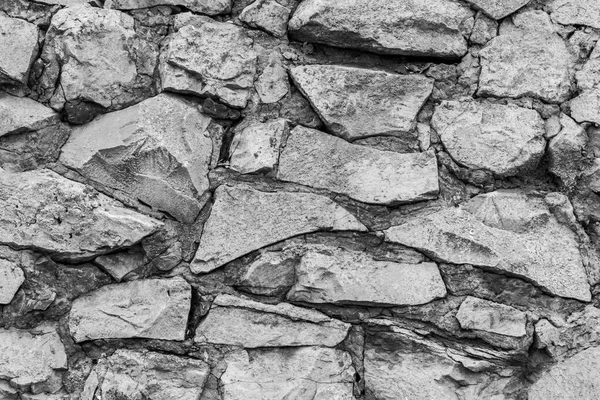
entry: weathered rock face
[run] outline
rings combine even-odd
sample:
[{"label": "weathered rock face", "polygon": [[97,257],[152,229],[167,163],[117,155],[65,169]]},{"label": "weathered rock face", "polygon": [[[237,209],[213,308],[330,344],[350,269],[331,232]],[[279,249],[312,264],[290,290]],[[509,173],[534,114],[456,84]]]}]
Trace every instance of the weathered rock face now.
[{"label": "weathered rock face", "polygon": [[520,338],[526,335],[527,318],[526,314],[512,307],[468,296],[461,304],[456,317],[463,329],[479,331]]},{"label": "weathered rock face", "polygon": [[289,256],[284,252],[267,252],[250,264],[249,264],[240,278],[238,284],[240,290],[255,294],[264,295],[277,295],[284,294],[295,282],[295,255],[291,254]]},{"label": "weathered rock face", "polygon": [[162,54],[161,73],[162,86],[164,90],[196,94],[200,96],[215,96],[230,106],[244,108],[255,80],[257,56],[251,46],[252,40],[243,29],[235,25],[228,23],[215,22],[209,18],[196,18],[194,25],[186,25],[170,36]]},{"label": "weathered rock face", "polygon": [[[501,191],[478,196],[458,208],[449,208],[427,216],[420,217],[386,231],[386,240],[416,248],[436,260],[457,264],[468,264],[521,277],[530,281],[555,295],[586,301],[590,300],[589,286],[576,235],[570,228],[560,222],[574,220],[574,215],[554,215],[543,198],[517,191]],[[548,196],[565,197],[558,194]]]},{"label": "weathered rock face", "polygon": [[584,91],[586,90],[597,89],[600,85],[600,46],[595,46],[592,52],[589,57],[588,61],[584,64],[583,68],[576,73],[577,85],[579,89]]},{"label": "weathered rock face", "polygon": [[501,19],[513,13],[530,2],[530,0],[465,0],[471,4],[478,9],[482,10],[485,13],[495,19]]},{"label": "weathered rock face", "polygon": [[584,164],[584,152],[588,142],[588,136],[583,128],[565,114],[560,114],[560,124],[562,128],[559,133],[550,140],[548,148],[549,166],[549,171],[558,177],[564,186],[570,188],[574,186],[577,179],[582,173],[581,169]]},{"label": "weathered rock face", "polygon": [[119,191],[135,204],[138,200],[158,210],[167,212],[182,222],[193,222],[203,205],[197,198],[205,193],[209,185],[207,175],[212,153],[212,142],[208,128],[212,119],[201,114],[195,106],[171,95],[162,94],[123,110],[101,116],[92,122],[73,131],[61,154],[60,162],[90,179],[93,183]]},{"label": "weathered rock face", "polygon": [[247,348],[306,346],[325,346],[332,347],[337,345],[344,340],[348,333],[350,325],[330,318],[319,312],[297,307],[284,303],[269,305],[228,295],[219,295],[214,301],[207,316],[196,329],[195,342],[241,346]]},{"label": "weathered rock face", "polygon": [[437,132],[446,150],[456,162],[468,168],[489,170],[499,177],[511,176],[536,166],[544,153],[546,144],[544,122],[536,111],[515,106],[494,104],[486,102],[466,102],[446,101],[436,107],[432,122],[432,126]]},{"label": "weathered rock face", "polygon": [[152,279],[135,281],[105,286],[75,300],[69,318],[69,328],[73,339],[77,342],[96,339],[127,338],[137,337],[170,340],[184,340],[191,299],[191,292],[189,284],[180,278],[168,279]]},{"label": "weathered rock face", "polygon": [[573,119],[580,123],[589,122],[596,124],[600,124],[600,113],[598,110],[600,106],[600,89],[592,89],[584,92],[571,101],[571,115]]},{"label": "weathered rock face", "polygon": [[82,184],[68,180],[49,170],[38,170],[13,174],[0,172],[0,239],[0,243],[20,248],[28,248],[40,250],[58,259],[82,260],[123,247],[129,247],[155,231],[162,225],[159,221],[126,209],[119,203]]},{"label": "weathered rock face", "polygon": [[586,25],[595,28],[600,28],[600,4],[592,0],[554,0],[549,3],[551,11],[551,16],[554,21],[564,25]]},{"label": "weathered rock face", "polygon": [[252,27],[264,30],[279,38],[287,36],[287,24],[291,10],[291,9],[280,4],[274,0],[257,0],[245,8],[239,16],[240,20]]},{"label": "weathered rock face", "polygon": [[110,8],[124,10],[147,8],[164,5],[169,6],[183,6],[191,11],[209,15],[227,14],[231,8],[232,0],[108,0],[105,4],[105,8]]},{"label": "weathered rock face", "polygon": [[254,86],[262,102],[266,104],[271,104],[279,101],[290,92],[290,86],[287,73],[280,56],[277,52],[272,52],[269,56],[268,63],[264,68],[262,73],[256,80]]},{"label": "weathered rock face", "polygon": [[227,369],[221,377],[223,400],[270,399],[282,399],[287,398],[301,400],[324,399],[354,399],[352,392],[354,371],[350,355],[343,351],[335,349],[314,347],[303,347],[299,348],[287,348],[268,350],[238,351],[226,357]]},{"label": "weathered rock face", "polygon": [[2,13],[0,16],[0,53],[4,55],[0,60],[0,83],[17,83],[26,84],[28,80],[30,68],[37,54],[38,48],[38,28],[33,24],[17,18],[11,18]]},{"label": "weathered rock face", "polygon": [[546,14],[540,11],[528,11],[517,15],[513,19],[514,25],[504,27],[496,38],[492,39],[480,53],[481,70],[478,93],[483,96],[512,97],[530,96],[552,103],[559,103],[568,99],[572,91],[574,70],[574,59],[562,38],[556,33]]},{"label": "weathered rock face", "polygon": [[377,150],[363,146],[350,144],[341,139],[319,131],[297,126],[290,134],[285,147],[281,152],[277,176],[279,180],[289,181],[317,188],[321,188],[344,194],[361,202],[383,204],[394,204],[419,201],[436,198],[439,190],[436,158],[434,152],[401,154]]},{"label": "weathered rock face", "polygon": [[301,3],[294,13],[289,23],[289,32],[292,38],[300,41],[321,43],[337,47],[354,48],[385,54],[455,58],[465,55],[467,48],[463,33],[468,30],[473,14],[468,8],[454,1],[435,1],[413,0],[409,2],[391,3],[382,3],[371,0],[355,0],[332,4],[324,0],[309,0]]},{"label": "weathered rock face", "polygon": [[219,186],[215,192],[215,199],[210,216],[204,228],[197,253],[191,267],[194,273],[208,272],[252,251],[296,235],[323,230],[354,230],[363,231],[367,229],[354,216],[328,198],[317,194],[282,192],[263,192],[244,185],[230,186]]},{"label": "weathered rock face", "polygon": [[271,171],[279,161],[279,154],[282,136],[288,131],[288,123],[282,119],[277,120],[265,123],[252,123],[237,130],[234,137],[231,145],[230,164],[231,168],[242,173],[265,172]]},{"label": "weathered rock face", "polygon": [[351,141],[365,137],[379,135],[392,135],[401,137],[415,128],[417,114],[433,90],[433,81],[421,75],[401,75],[384,72],[351,67],[320,65],[294,67],[290,72],[292,78],[299,89],[308,99],[325,124],[332,133],[345,139]]},{"label": "weathered rock face", "polygon": [[58,122],[60,118],[58,113],[51,109],[35,101],[28,98],[21,98],[13,96],[0,92],[0,136],[17,134],[25,132],[35,131]]},{"label": "weathered rock face", "polygon": [[0,304],[9,304],[12,300],[17,291],[25,279],[23,272],[19,267],[6,260],[0,259]]}]

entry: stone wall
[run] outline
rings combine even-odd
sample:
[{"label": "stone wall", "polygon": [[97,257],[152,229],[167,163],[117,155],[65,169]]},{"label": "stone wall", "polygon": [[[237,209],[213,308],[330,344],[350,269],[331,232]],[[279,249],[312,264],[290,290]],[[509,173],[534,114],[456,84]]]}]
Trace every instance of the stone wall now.
[{"label": "stone wall", "polygon": [[0,400],[205,400],[600,399],[600,3],[592,0],[0,0]]}]

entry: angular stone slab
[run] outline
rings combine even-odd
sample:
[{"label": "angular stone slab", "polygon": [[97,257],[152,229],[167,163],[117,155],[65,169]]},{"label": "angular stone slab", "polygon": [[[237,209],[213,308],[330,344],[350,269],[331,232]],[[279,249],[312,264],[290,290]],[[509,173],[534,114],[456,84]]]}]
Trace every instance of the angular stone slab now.
[{"label": "angular stone slab", "polygon": [[433,80],[421,75],[403,75],[352,67],[321,65],[309,65],[292,68],[290,74],[297,87],[309,101],[330,131],[334,134],[350,141],[370,136],[385,135],[402,136],[415,128],[417,114],[430,95],[433,89]]},{"label": "angular stone slab", "polygon": [[497,20],[501,19],[513,13],[522,7],[528,4],[532,0],[465,0],[476,8],[481,10],[488,15],[493,18]]},{"label": "angular stone slab", "polygon": [[501,304],[469,296],[468,295],[461,304],[456,317],[463,329],[480,331],[519,338],[526,335],[527,315],[524,313],[512,307]]},{"label": "angular stone slab", "polygon": [[211,159],[213,145],[208,127],[212,120],[199,112],[196,106],[173,95],[162,94],[123,110],[103,115],[88,124],[73,130],[69,139],[62,149],[60,160],[63,164],[88,178],[94,183],[117,190],[133,200],[135,205],[139,200],[157,210],[165,211],[180,221],[190,223],[194,221],[203,205],[197,198],[208,190],[208,169]]},{"label": "angular stone slab", "polygon": [[9,304],[12,300],[22,283],[24,282],[25,278],[23,271],[18,266],[13,263],[3,259],[0,259],[0,305],[5,304]]},{"label": "angular stone slab", "polygon": [[400,154],[395,152],[382,151],[364,146],[351,144],[337,137],[315,130],[298,126],[291,133],[280,155],[277,179],[298,183],[316,188],[327,189],[337,193],[341,193],[362,202],[380,204],[395,204],[435,199],[439,191],[437,161],[434,152]]},{"label": "angular stone slab", "polygon": [[577,85],[580,91],[585,91],[600,88],[600,46],[596,44],[588,59],[581,70],[576,72]]},{"label": "angular stone slab", "polygon": [[230,148],[230,167],[235,170],[241,173],[247,173],[271,171],[278,162],[282,136],[288,131],[288,123],[283,118],[264,123],[253,123],[236,130]]},{"label": "angular stone slab", "polygon": [[[543,198],[515,190],[500,190],[495,192],[477,196],[460,207],[445,209],[427,216],[417,217],[404,224],[385,230],[386,240],[418,249],[435,260],[456,264],[469,264],[520,277],[537,285],[554,295],[588,301],[592,298],[576,234],[558,221],[575,220],[573,214],[554,216]],[[548,196],[562,197],[568,205],[568,199],[556,193]]]},{"label": "angular stone slab", "polygon": [[215,299],[207,316],[196,329],[195,343],[204,343],[240,346],[245,348],[270,347],[315,346],[334,347],[345,339],[350,328],[349,324],[333,319],[319,312],[283,303],[275,305],[265,304],[228,295],[219,295]]},{"label": "angular stone slab", "polygon": [[455,58],[463,56],[467,50],[467,43],[462,33],[468,34],[468,27],[472,23],[473,11],[457,2],[444,0],[420,0],[393,2],[381,2],[374,0],[349,0],[333,3],[327,0],[306,0],[299,5],[288,24],[289,33],[292,38],[299,41],[320,43],[338,47],[360,49],[385,54]]},{"label": "angular stone slab", "polygon": [[558,23],[565,25],[584,25],[596,28],[600,28],[600,3],[594,0],[554,0],[549,3],[551,14],[551,18]]},{"label": "angular stone slab", "polygon": [[209,218],[204,227],[198,250],[190,267],[193,273],[206,273],[250,252],[294,236],[321,230],[349,230],[366,231],[366,227],[359,222],[353,215],[327,197],[309,193],[277,192],[263,192],[246,185],[227,186],[223,185],[215,190],[215,200]]},{"label": "angular stone slab", "polygon": [[546,142],[544,138],[545,130],[544,121],[536,111],[512,105],[503,105],[484,102],[467,102],[445,101],[436,107],[431,126],[436,130],[442,141],[446,150],[457,163],[472,169],[487,169],[499,177],[511,176],[536,167],[545,150]]},{"label": "angular stone slab", "polygon": [[30,68],[37,55],[38,49],[38,30],[37,26],[21,19],[11,18],[2,13],[0,15],[0,52],[3,56],[0,59],[0,82],[14,83],[14,82],[26,84],[28,80]]},{"label": "angular stone slab", "polygon": [[0,136],[17,134],[25,132],[35,131],[56,123],[60,122],[60,115],[50,108],[43,105],[31,99],[12,96],[6,93],[0,92]]},{"label": "angular stone slab", "polygon": [[209,15],[227,14],[231,11],[232,0],[108,0],[105,4],[105,8],[109,8],[123,10],[129,10],[154,7],[157,6],[183,6],[191,11]]},{"label": "angular stone slab", "polygon": [[155,279],[139,280],[123,283],[108,285],[76,299],[73,303],[69,319],[69,327],[72,337],[77,343],[89,340],[101,339],[132,338],[146,338],[184,341],[189,311],[191,306],[191,289],[188,283],[181,277],[170,279]]},{"label": "angular stone slab", "polygon": [[300,348],[284,348],[268,350],[239,351],[228,355],[225,360],[227,367],[221,378],[223,400],[276,399],[311,400],[316,399],[354,399],[353,392],[354,375],[355,371],[349,354],[341,350],[317,347],[302,347]]},{"label": "angular stone slab", "polygon": [[578,122],[582,123],[585,122],[591,122],[595,124],[600,124],[600,89],[592,89],[584,92],[572,100],[571,101],[571,117]]},{"label": "angular stone slab", "polygon": [[436,263],[426,263],[414,264],[385,261],[377,261],[364,253],[322,246],[324,248],[314,248],[305,253],[296,267],[296,282],[286,297],[290,300],[311,303],[399,305],[415,305],[424,304],[446,295],[446,289]]},{"label": "angular stone slab", "polygon": [[245,8],[239,16],[240,20],[252,27],[261,29],[272,34],[274,36],[280,38],[285,37],[287,33],[287,24],[291,12],[290,8],[280,4],[275,0],[257,0]]},{"label": "angular stone slab", "polygon": [[121,248],[131,246],[157,230],[163,224],[154,219],[125,208],[119,203],[87,186],[67,179],[49,170],[44,169],[19,173],[0,172],[0,243],[16,248],[29,248],[48,253],[55,259],[83,260]]},{"label": "angular stone slab", "polygon": [[549,171],[559,177],[563,185],[569,188],[573,188],[582,172],[581,167],[585,161],[584,151],[588,142],[588,137],[585,129],[578,124],[565,114],[561,114],[559,120],[562,128],[558,134],[550,139],[548,149]]}]

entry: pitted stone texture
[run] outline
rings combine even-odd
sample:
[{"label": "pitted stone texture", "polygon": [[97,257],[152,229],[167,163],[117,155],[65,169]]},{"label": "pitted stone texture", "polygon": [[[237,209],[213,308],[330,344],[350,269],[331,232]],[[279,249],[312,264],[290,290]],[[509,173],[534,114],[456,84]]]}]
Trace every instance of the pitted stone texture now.
[{"label": "pitted stone texture", "polygon": [[134,205],[138,200],[158,210],[165,211],[180,221],[190,223],[194,221],[203,205],[196,197],[204,194],[208,189],[208,169],[211,159],[213,145],[208,128],[212,120],[199,112],[196,106],[172,95],[162,94],[123,110],[103,115],[87,125],[74,129],[68,141],[63,148],[60,160],[63,164],[88,178],[94,183],[117,190],[133,200]]},{"label": "pitted stone texture", "polygon": [[350,0],[333,3],[327,0],[306,0],[301,3],[294,13],[288,25],[289,33],[292,38],[299,41],[320,43],[338,47],[360,49],[385,54],[455,58],[463,56],[468,49],[463,33],[467,33],[472,24],[473,12],[468,8],[454,1],[438,0],[415,0],[396,2],[381,2],[374,0]]},{"label": "pitted stone texture", "polygon": [[21,285],[25,279],[23,271],[15,264],[6,260],[0,259],[0,305],[5,304],[9,304],[12,300]]},{"label": "pitted stone texture", "polygon": [[281,38],[286,36],[287,32],[287,24],[291,12],[290,8],[280,4],[275,0],[257,0],[245,8],[239,16],[240,20],[252,27],[262,29],[276,37]]},{"label": "pitted stone texture", "polygon": [[308,100],[332,133],[350,141],[370,136],[384,135],[403,136],[416,127],[416,116],[430,95],[433,89],[433,80],[421,75],[402,75],[385,72],[352,67],[321,65],[298,66],[290,70],[291,76],[296,85]]},{"label": "pitted stone texture", "polygon": [[14,329],[0,329],[0,377],[9,380],[12,386],[24,390],[30,388],[36,393],[45,392],[56,392],[62,385],[61,376],[63,371],[67,369],[67,355],[55,327],[51,325],[43,325],[29,331]]},{"label": "pitted stone texture", "polygon": [[215,200],[209,218],[204,227],[198,250],[191,266],[192,272],[197,273],[209,272],[227,263],[252,251],[294,236],[321,230],[349,230],[366,231],[366,227],[362,224],[350,213],[327,197],[309,193],[279,192],[263,192],[244,185],[229,186],[223,185],[215,190]]},{"label": "pitted stone texture", "polygon": [[503,18],[513,13],[522,7],[528,4],[532,0],[465,0],[476,8],[481,10],[485,13],[493,18],[498,20]]},{"label": "pitted stone texture", "polygon": [[256,71],[257,55],[252,47],[253,41],[247,34],[244,29],[230,23],[216,22],[209,18],[195,18],[195,24],[184,26],[170,36],[161,56],[161,74],[162,86],[164,90],[187,93],[210,97],[216,96],[228,105],[241,108],[245,107],[255,80]]},{"label": "pitted stone texture", "polygon": [[582,69],[576,72],[577,86],[581,91],[585,91],[600,88],[600,46],[597,43]]},{"label": "pitted stone texture", "polygon": [[550,139],[548,149],[549,171],[558,177],[563,185],[568,188],[574,187],[578,178],[581,174],[585,158],[585,151],[588,141],[588,137],[586,131],[568,116],[562,113],[559,120],[562,128],[558,134]]},{"label": "pitted stone texture", "polygon": [[[501,190],[477,196],[460,207],[444,209],[430,215],[415,218],[385,231],[386,240],[418,249],[435,260],[456,264],[468,264],[524,278],[554,295],[588,301],[592,298],[576,234],[561,222],[570,216],[574,221],[574,216],[554,215],[541,196],[514,190]],[[556,193],[554,195],[568,201],[564,196]]]},{"label": "pitted stone texture", "polygon": [[476,44],[484,45],[493,38],[497,36],[498,28],[498,22],[492,19],[480,12],[476,16],[472,32],[471,31],[470,41]]},{"label": "pitted stone texture", "polygon": [[433,199],[437,198],[439,189],[436,157],[434,152],[400,154],[395,152],[382,151],[363,146],[348,143],[342,139],[316,130],[298,126],[292,131],[280,156],[277,178],[284,181],[289,181],[317,188],[321,188],[344,194],[359,201],[378,204],[395,204]]},{"label": "pitted stone texture", "polygon": [[60,122],[60,115],[53,110],[31,99],[12,96],[6,93],[0,92],[0,136],[17,134],[25,132],[35,131],[56,123]]},{"label": "pitted stone texture", "polygon": [[591,122],[595,124],[600,124],[600,88],[587,91],[584,92],[570,102],[571,112],[571,117],[578,122]]},{"label": "pitted stone texture", "polygon": [[574,73],[574,57],[569,51],[563,39],[553,31],[549,17],[543,11],[529,11],[518,14],[513,18],[514,26],[502,27],[500,35],[490,41],[479,53],[480,57],[481,69],[478,94],[483,96],[506,97],[516,98],[524,96],[535,97],[547,102],[560,103],[568,100],[573,89]]},{"label": "pitted stone texture", "polygon": [[334,347],[345,339],[350,329],[350,325],[331,318],[319,312],[283,303],[275,305],[265,304],[228,295],[219,295],[215,299],[208,314],[196,329],[195,343],[202,343],[232,345],[248,348],[307,346],[321,346]]},{"label": "pitted stone texture", "polygon": [[57,259],[82,260],[135,244],[158,229],[162,224],[158,221],[125,208],[121,204],[83,184],[71,181],[49,170],[37,170],[21,173],[10,173],[0,172],[0,243],[17,248],[31,248],[47,253]]},{"label": "pitted stone texture", "polygon": [[527,315],[524,313],[512,307],[497,303],[469,296],[468,295],[461,304],[456,317],[463,329],[480,331],[519,338],[526,335]]},{"label": "pitted stone texture", "polygon": [[267,172],[272,170],[279,161],[279,154],[282,136],[288,129],[288,123],[283,118],[265,123],[252,123],[241,128],[237,128],[230,147],[230,167],[235,170],[241,173]]},{"label": "pitted stone texture", "polygon": [[267,350],[238,351],[228,355],[225,360],[227,367],[221,378],[223,400],[274,399],[284,399],[305,400],[328,399],[353,400],[354,369],[350,355],[343,351],[329,348],[311,347],[285,348]]},{"label": "pitted stone texture", "polygon": [[285,68],[278,52],[274,51],[270,53],[267,65],[264,68],[262,73],[256,80],[254,85],[262,103],[271,104],[277,102],[285,97],[290,90],[290,86],[287,72]]},{"label": "pitted stone texture", "polygon": [[545,150],[546,142],[544,138],[545,130],[544,121],[536,111],[512,105],[503,105],[484,102],[467,102],[445,101],[435,108],[435,113],[432,119],[432,126],[437,132],[446,150],[457,163],[472,169],[487,169],[499,177],[511,176],[536,167]]},{"label": "pitted stone texture", "polygon": [[377,261],[365,253],[326,247],[311,249],[304,254],[296,268],[296,282],[286,297],[292,301],[315,303],[384,305],[415,305],[424,304],[446,295],[446,289],[436,263],[426,263],[414,264],[385,261]]},{"label": "pitted stone texture", "polygon": [[549,5],[551,12],[551,18],[555,21],[563,25],[586,25],[595,28],[600,28],[600,3],[594,0],[554,0],[549,3]]},{"label": "pitted stone texture", "polygon": [[182,6],[191,11],[194,12],[210,15],[227,14],[231,9],[232,0],[108,0],[105,4],[105,8],[110,8],[114,9],[127,10],[147,8],[158,6]]},{"label": "pitted stone texture", "polygon": [[69,319],[69,327],[72,337],[77,343],[89,340],[119,338],[146,338],[170,340],[184,340],[191,299],[191,289],[188,283],[178,277],[171,279],[155,279],[141,280],[104,286],[97,290],[76,299],[73,303]]},{"label": "pitted stone texture", "polygon": [[143,350],[135,350],[119,349],[109,357],[101,359],[86,381],[86,385],[89,389],[90,397],[82,397],[82,400],[92,400],[99,398],[105,400],[134,399],[161,400],[196,400],[200,398],[210,372],[210,367],[204,361]]},{"label": "pitted stone texture", "polygon": [[28,80],[30,68],[37,54],[38,48],[38,30],[37,26],[21,19],[7,17],[5,13],[0,13],[0,54],[3,54],[0,58],[0,83],[17,83],[26,84]]}]

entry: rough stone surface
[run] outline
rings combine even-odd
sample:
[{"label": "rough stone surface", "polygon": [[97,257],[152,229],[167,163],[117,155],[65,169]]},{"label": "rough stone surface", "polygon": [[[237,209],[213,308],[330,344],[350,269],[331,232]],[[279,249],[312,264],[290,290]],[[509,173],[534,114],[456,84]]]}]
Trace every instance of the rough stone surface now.
[{"label": "rough stone surface", "polygon": [[325,0],[308,0],[302,2],[293,15],[288,27],[291,37],[299,41],[321,43],[337,47],[354,48],[385,54],[455,58],[463,56],[467,50],[466,41],[463,34],[472,22],[473,13],[466,7],[454,1],[436,1],[414,0],[408,2],[382,3],[371,0],[352,0],[333,4]]},{"label": "rough stone surface", "polygon": [[323,346],[334,347],[344,340],[348,333],[350,325],[330,318],[319,312],[306,309],[283,303],[275,305],[269,305],[228,295],[219,295],[214,301],[207,316],[196,329],[195,342],[241,346],[245,348],[308,346]]},{"label": "rough stone surface", "polygon": [[352,230],[363,231],[367,229],[352,214],[328,198],[320,195],[305,193],[277,192],[271,193],[257,190],[245,185],[228,186],[224,185],[217,188],[211,214],[204,228],[199,247],[191,268],[194,273],[208,272],[252,251],[296,235],[323,230]]},{"label": "rough stone surface", "polygon": [[[561,223],[567,216],[553,214],[544,198],[518,191],[502,190],[476,197],[460,207],[445,209],[427,216],[417,217],[404,224],[386,230],[386,239],[420,250],[436,260],[457,264],[468,264],[521,277],[530,281],[555,295],[589,301],[590,297],[589,286],[576,234],[567,226]],[[564,195],[554,194],[559,197]]]},{"label": "rough stone surface", "polygon": [[243,291],[255,294],[264,295],[275,295],[284,294],[295,282],[295,254],[285,254],[288,252],[266,252],[246,267],[238,281],[238,287]]},{"label": "rough stone surface", "polygon": [[268,62],[260,76],[256,80],[254,85],[262,103],[271,104],[281,100],[290,92],[290,86],[288,76],[280,55],[276,52],[272,52],[269,56]]},{"label": "rough stone surface", "polygon": [[512,307],[468,296],[461,304],[456,317],[463,329],[483,331],[507,336],[518,337],[522,337],[527,334],[526,330],[527,318],[526,314]]},{"label": "rough stone surface", "polygon": [[0,59],[0,83],[10,83],[14,82],[26,84],[28,80],[30,68],[37,54],[38,48],[38,28],[33,24],[23,20],[15,18],[11,18],[2,13],[0,16],[0,54],[4,54]]},{"label": "rough stone surface", "polygon": [[510,176],[529,169],[535,168],[544,153],[546,147],[544,122],[536,111],[516,106],[494,104],[486,102],[467,102],[445,101],[436,107],[432,122],[432,126],[437,132],[446,150],[457,163],[472,169],[486,169],[501,177]]},{"label": "rough stone surface", "polygon": [[484,12],[488,15],[495,19],[501,19],[513,13],[522,7],[528,4],[532,0],[467,0],[467,2],[471,4],[478,9],[482,10]]},{"label": "rough stone surface", "polygon": [[274,0],[257,0],[245,8],[239,16],[240,20],[252,27],[264,30],[279,38],[287,36],[287,25],[291,10]]},{"label": "rough stone surface", "polygon": [[184,340],[191,299],[190,285],[180,278],[168,279],[152,279],[135,281],[105,286],[75,300],[69,318],[69,327],[71,335],[76,342],[98,339],[123,338],[130,338],[134,337],[170,340]]},{"label": "rough stone surface", "polygon": [[494,20],[479,12],[476,17],[472,32],[470,38],[471,41],[477,44],[483,45],[492,39],[497,36],[498,27],[498,23]]},{"label": "rough stone surface", "polygon": [[310,303],[408,305],[424,304],[446,295],[446,289],[436,264],[432,263],[411,264],[386,261],[378,261],[360,252],[324,247],[306,251],[296,269],[296,282],[286,297],[290,300]]},{"label": "rough stone surface", "polygon": [[232,0],[108,0],[105,4],[105,8],[110,8],[124,10],[130,10],[134,9],[147,8],[164,5],[169,6],[182,6],[191,11],[209,15],[225,14],[230,12]]},{"label": "rough stone surface", "polygon": [[585,122],[590,122],[596,124],[600,124],[600,89],[593,89],[582,93],[571,101],[571,117],[578,122],[582,123]]},{"label": "rough stone surface", "polygon": [[394,204],[419,201],[436,198],[439,190],[436,158],[433,152],[401,154],[373,149],[363,146],[350,144],[341,139],[319,131],[297,126],[291,133],[280,156],[277,178],[284,181],[290,181],[317,188],[327,189],[337,193],[345,194],[352,198],[366,203],[387,204]]},{"label": "rough stone surface", "polygon": [[208,128],[212,120],[199,112],[195,106],[171,95],[162,94],[123,110],[101,116],[90,123],[74,130],[62,150],[60,161],[68,167],[87,177],[94,183],[117,190],[135,202],[139,201],[157,210],[165,211],[182,222],[192,223],[203,205],[197,198],[207,192],[209,184],[207,175],[213,149],[213,145]]},{"label": "rough stone surface", "polygon": [[6,260],[0,259],[0,304],[9,304],[14,297],[17,291],[25,279],[23,272],[19,267]]},{"label": "rough stone surface", "polygon": [[288,130],[288,124],[283,118],[265,123],[252,123],[237,130],[232,141],[230,155],[230,167],[235,170],[241,173],[267,172],[273,170],[278,163],[279,159],[279,154],[282,137]]},{"label": "rough stone surface", "polygon": [[586,25],[595,28],[600,28],[600,4],[593,0],[552,0],[549,4],[551,11],[551,16],[554,21],[564,25]]},{"label": "rough stone surface", "polygon": [[60,115],[53,110],[35,101],[28,98],[21,98],[0,92],[0,136],[17,134],[25,132],[35,131],[58,122]]},{"label": "rough stone surface", "polygon": [[578,88],[583,91],[594,89],[598,89],[600,85],[600,46],[596,45],[590,55],[588,59],[581,70],[577,71],[576,75],[577,83]]},{"label": "rough stone surface", "polygon": [[340,66],[311,65],[292,68],[290,74],[296,85],[309,101],[329,130],[334,134],[350,141],[370,136],[383,135],[392,135],[401,137],[415,128],[417,114],[433,91],[433,81],[421,75],[402,75],[365,69]]},{"label": "rough stone surface", "polygon": [[581,174],[585,158],[584,152],[588,142],[588,137],[585,130],[569,117],[564,114],[560,114],[560,120],[561,130],[557,135],[550,139],[548,149],[549,167],[549,171],[558,177],[563,185],[568,188],[572,188]]},{"label": "rough stone surface", "polygon": [[145,257],[141,252],[130,251],[132,252],[122,252],[105,255],[97,257],[94,261],[96,264],[100,265],[102,269],[112,276],[117,282],[120,282],[126,278],[128,274],[134,271],[138,268],[144,265]]}]

